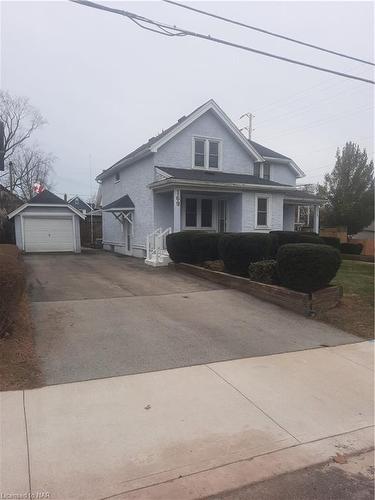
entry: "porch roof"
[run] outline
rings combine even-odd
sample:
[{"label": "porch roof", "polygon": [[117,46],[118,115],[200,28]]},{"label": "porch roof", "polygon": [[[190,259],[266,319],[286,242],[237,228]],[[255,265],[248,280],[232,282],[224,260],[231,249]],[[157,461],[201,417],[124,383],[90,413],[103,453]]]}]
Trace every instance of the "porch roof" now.
[{"label": "porch roof", "polygon": [[284,200],[284,203],[299,204],[320,204],[326,200],[321,197],[311,193],[297,189],[292,191],[288,191]]},{"label": "porch roof", "polygon": [[130,210],[134,210],[134,204],[129,196],[129,195],[126,194],[120,198],[102,207],[102,211],[113,211]]},{"label": "porch roof", "polygon": [[243,184],[265,186],[272,186],[284,188],[292,188],[290,186],[261,178],[248,174],[239,174],[235,173],[192,168],[188,169],[165,167],[157,167],[156,168],[167,175],[165,180],[172,178],[177,180],[186,181],[212,182],[216,183],[239,184]]}]

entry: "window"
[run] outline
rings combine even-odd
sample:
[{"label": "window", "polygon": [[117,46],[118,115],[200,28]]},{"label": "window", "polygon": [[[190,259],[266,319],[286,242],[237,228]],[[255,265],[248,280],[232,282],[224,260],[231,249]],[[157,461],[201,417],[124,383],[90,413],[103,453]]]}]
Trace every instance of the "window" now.
[{"label": "window", "polygon": [[114,181],[115,183],[120,181],[120,172],[116,172],[114,177]]},{"label": "window", "polygon": [[263,179],[270,180],[270,164],[267,162],[266,161],[263,165]]},{"label": "window", "polygon": [[212,227],[212,199],[202,199],[201,202],[201,227]]},{"label": "window", "polygon": [[214,169],[219,169],[220,163],[221,147],[221,141],[217,140],[213,140],[200,138],[194,138],[194,146],[193,167],[199,168]]},{"label": "window", "polygon": [[204,167],[205,165],[205,142],[206,141],[202,140],[195,139],[195,158],[194,165],[197,167]]},{"label": "window", "polygon": [[218,168],[219,166],[219,142],[209,141],[209,168]]},{"label": "window", "polygon": [[186,201],[185,222],[186,227],[196,227],[197,225],[197,199],[191,198],[187,198]]},{"label": "window", "polygon": [[257,226],[268,226],[268,198],[264,198],[258,197],[257,200]]},{"label": "window", "polygon": [[255,162],[254,165],[254,176],[260,178],[267,179],[265,180],[270,180],[270,166],[269,162]]},{"label": "window", "polygon": [[194,228],[199,229],[203,228],[208,229],[213,227],[214,215],[214,200],[209,198],[204,198],[199,197],[195,198],[185,198],[183,204],[184,208],[184,212],[185,228],[188,229]]}]

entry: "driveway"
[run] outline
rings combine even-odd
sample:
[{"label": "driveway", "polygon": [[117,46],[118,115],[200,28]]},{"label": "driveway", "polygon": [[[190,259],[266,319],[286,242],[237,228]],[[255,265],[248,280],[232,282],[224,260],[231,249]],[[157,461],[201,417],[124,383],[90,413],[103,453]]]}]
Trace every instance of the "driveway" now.
[{"label": "driveway", "polygon": [[319,322],[308,319],[235,290],[226,289],[217,284],[167,268],[152,268],[144,265],[143,260],[97,251],[78,255],[48,254],[25,255],[25,259],[29,273],[29,290],[35,327],[36,349],[41,359],[44,376],[47,385],[155,371],[227,360],[358,342],[358,338]]}]

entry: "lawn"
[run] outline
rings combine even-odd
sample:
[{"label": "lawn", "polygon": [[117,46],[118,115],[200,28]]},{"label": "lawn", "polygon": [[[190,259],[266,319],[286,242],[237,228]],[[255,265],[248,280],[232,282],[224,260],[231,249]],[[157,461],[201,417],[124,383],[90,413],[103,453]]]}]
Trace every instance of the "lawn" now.
[{"label": "lawn", "polygon": [[332,283],[343,286],[344,296],[340,305],[334,309],[321,314],[318,319],[322,320],[350,333],[365,338],[374,338],[374,265],[371,263],[347,260],[343,260],[340,269]]}]

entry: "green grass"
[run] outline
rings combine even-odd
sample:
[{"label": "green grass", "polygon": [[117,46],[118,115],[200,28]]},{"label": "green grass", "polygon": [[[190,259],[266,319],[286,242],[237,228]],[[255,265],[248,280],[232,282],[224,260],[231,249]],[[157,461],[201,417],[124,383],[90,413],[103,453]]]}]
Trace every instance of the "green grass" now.
[{"label": "green grass", "polygon": [[332,283],[343,286],[345,296],[346,295],[358,295],[363,301],[373,307],[374,297],[374,265],[371,263],[347,260],[343,260],[340,268],[335,278]]},{"label": "green grass", "polygon": [[336,308],[326,311],[320,315],[319,319],[333,325],[354,335],[368,339],[373,338],[374,334],[374,264],[365,262],[347,260],[343,260],[340,269],[332,283],[343,287],[343,298],[340,304]]}]

